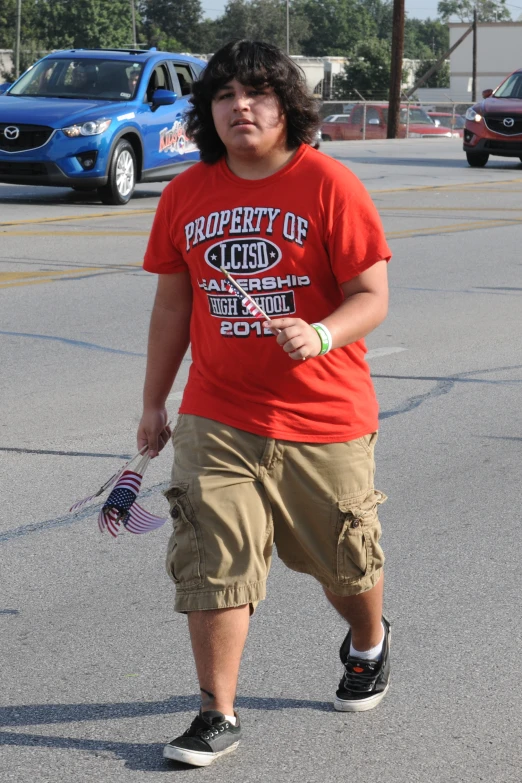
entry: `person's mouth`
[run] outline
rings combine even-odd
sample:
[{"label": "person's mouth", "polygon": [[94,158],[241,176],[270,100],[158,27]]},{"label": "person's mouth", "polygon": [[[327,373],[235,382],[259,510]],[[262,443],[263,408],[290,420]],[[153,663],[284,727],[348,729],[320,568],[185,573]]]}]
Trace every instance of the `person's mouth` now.
[{"label": "person's mouth", "polygon": [[232,127],[234,127],[246,125],[253,125],[255,124],[251,121],[244,119],[237,119],[239,120],[235,120],[232,124]]}]

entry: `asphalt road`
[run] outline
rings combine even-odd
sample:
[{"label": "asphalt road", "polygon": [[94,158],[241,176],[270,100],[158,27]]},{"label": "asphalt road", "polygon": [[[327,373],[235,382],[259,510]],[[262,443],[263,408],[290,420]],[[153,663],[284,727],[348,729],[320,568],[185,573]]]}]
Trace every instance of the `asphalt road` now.
[{"label": "asphalt road", "polygon": [[[1,519],[0,620],[0,779],[20,783],[142,783],[181,778],[222,783],[377,781],[381,783],[519,783],[522,766],[520,477],[522,373],[522,168],[516,160],[492,159],[485,169],[468,169],[457,140],[325,144],[323,149],[353,169],[368,186],[381,213],[394,255],[390,265],[391,303],[389,319],[368,338],[371,365],[381,406],[377,486],[390,497],[382,512],[387,568],[386,609],[392,623],[392,688],[377,710],[353,715],[335,713],[331,703],[340,674],[338,651],[345,630],[312,580],[273,564],[268,597],[254,617],[242,668],[237,702],[246,733],[238,753],[207,769],[195,770],[162,761],[163,742],[186,728],[197,706],[197,685],[184,618],[172,612],[172,589],[163,567],[168,528],[139,538],[127,534],[115,541],[97,531],[95,506],[73,517],[66,512],[73,501],[99,486],[132,452],[140,408],[147,325],[156,281],[139,268],[161,186],[141,187],[126,208],[107,208],[81,193],[0,185],[0,348],[2,403],[0,430]],[[162,514],[171,454],[166,451],[151,466],[145,479],[147,508]],[[169,402],[174,419],[189,364],[186,360]]]}]

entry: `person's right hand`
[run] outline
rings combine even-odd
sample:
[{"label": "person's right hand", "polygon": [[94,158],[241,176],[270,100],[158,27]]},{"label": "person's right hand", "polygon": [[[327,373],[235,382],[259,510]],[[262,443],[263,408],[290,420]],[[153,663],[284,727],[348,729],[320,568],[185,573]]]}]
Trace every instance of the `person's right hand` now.
[{"label": "person's right hand", "polygon": [[145,410],[138,427],[137,436],[138,449],[141,451],[144,447],[147,447],[147,454],[152,458],[156,457],[164,447],[171,437],[171,429],[168,423],[168,416],[166,408]]}]

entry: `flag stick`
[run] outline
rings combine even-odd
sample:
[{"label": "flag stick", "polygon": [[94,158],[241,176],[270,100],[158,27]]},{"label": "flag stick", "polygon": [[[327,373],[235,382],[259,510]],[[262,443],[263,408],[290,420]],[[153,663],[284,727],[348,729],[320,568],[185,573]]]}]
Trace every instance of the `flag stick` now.
[{"label": "flag stick", "polygon": [[254,307],[258,309],[266,320],[268,321],[272,320],[269,317],[260,306],[239,284],[222,266],[220,269],[225,276],[235,285],[243,295]]},{"label": "flag stick", "polygon": [[[229,279],[233,284],[253,306],[259,310],[265,319],[270,323],[271,319],[260,306],[239,284],[222,266],[220,269],[227,279]],[[273,334],[280,334],[281,330],[274,327],[270,327]]]}]

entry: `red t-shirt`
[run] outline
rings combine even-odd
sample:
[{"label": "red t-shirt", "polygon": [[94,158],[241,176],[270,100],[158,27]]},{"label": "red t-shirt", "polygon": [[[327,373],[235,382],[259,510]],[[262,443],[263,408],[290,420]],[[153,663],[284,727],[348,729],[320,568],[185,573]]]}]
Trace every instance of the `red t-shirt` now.
[{"label": "red t-shirt", "polygon": [[322,321],[344,301],[340,284],[355,277],[375,263],[391,257],[378,213],[361,181],[342,164],[303,144],[288,164],[273,175],[260,180],[246,180],[233,175],[223,158],[214,165],[198,163],[174,179],[164,190],[155,217],[144,261],[145,270],[163,275],[189,270],[194,292],[191,331],[192,361],[180,411],[208,418],[260,435],[299,442],[345,442],[377,430],[378,407],[365,355],[366,349],[363,339],[301,363],[286,355],[269,331],[243,307],[241,300],[226,290],[222,265],[271,317],[300,317],[309,323]]}]

